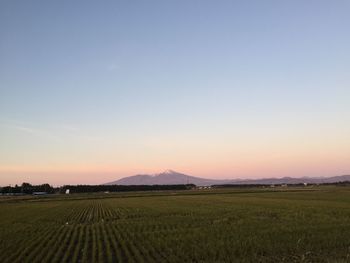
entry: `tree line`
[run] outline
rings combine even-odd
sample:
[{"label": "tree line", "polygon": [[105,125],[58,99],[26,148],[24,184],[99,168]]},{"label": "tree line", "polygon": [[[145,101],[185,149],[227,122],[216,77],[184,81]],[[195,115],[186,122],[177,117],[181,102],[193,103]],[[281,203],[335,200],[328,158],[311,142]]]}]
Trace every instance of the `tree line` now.
[{"label": "tree line", "polygon": [[22,185],[8,186],[2,187],[0,192],[3,194],[32,194],[36,192],[44,192],[50,194],[52,194],[56,192],[58,188],[55,188],[48,184],[34,185],[33,185],[29,183],[22,183]]},{"label": "tree line", "polygon": [[82,193],[105,192],[115,192],[138,191],[148,191],[171,190],[186,190],[194,188],[196,186],[193,184],[167,185],[67,185],[60,187],[54,187],[48,184],[34,185],[27,183],[22,183],[22,185],[8,186],[2,187],[0,190],[0,194],[31,194],[39,192],[50,194],[59,193],[64,194],[68,189],[70,193]]},{"label": "tree line", "polygon": [[61,188],[60,189],[60,193],[65,193],[68,188],[70,193],[83,193],[104,192],[115,192],[138,191],[148,191],[171,190],[187,190],[191,189],[195,187],[195,185],[191,184],[180,184],[178,185],[66,185]]}]

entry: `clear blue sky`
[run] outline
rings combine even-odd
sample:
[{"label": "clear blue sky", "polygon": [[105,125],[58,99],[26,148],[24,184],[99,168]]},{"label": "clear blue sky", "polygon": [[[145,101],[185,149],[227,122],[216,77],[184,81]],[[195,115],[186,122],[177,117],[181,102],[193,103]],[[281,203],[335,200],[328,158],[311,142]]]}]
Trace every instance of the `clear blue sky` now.
[{"label": "clear blue sky", "polygon": [[[30,1],[2,0],[0,7],[0,184],[21,182],[21,180],[46,181],[55,183],[74,182],[67,174],[80,173],[87,182],[103,182],[119,176],[161,170],[169,168],[200,176],[224,178],[280,176],[288,175],[303,176],[334,175],[350,172],[349,159],[350,137],[350,1],[139,1]],[[103,172],[105,177],[95,177]]]}]

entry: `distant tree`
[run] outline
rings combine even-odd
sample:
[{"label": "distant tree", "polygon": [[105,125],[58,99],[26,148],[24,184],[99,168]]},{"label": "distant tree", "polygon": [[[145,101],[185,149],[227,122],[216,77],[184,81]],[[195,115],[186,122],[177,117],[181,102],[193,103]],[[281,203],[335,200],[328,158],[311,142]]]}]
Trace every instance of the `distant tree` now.
[{"label": "distant tree", "polygon": [[33,190],[33,186],[29,183],[24,183],[26,182],[22,183],[21,187],[22,189],[22,193],[28,194],[32,194]]}]

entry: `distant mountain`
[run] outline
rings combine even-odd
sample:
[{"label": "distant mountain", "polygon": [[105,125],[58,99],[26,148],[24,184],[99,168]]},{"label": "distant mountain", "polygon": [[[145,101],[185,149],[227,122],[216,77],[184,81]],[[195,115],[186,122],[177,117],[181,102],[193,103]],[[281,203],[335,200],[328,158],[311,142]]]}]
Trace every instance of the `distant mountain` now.
[{"label": "distant mountain", "polygon": [[185,184],[192,184],[204,186],[212,185],[217,184],[221,184],[230,183],[231,180],[222,180],[208,179],[191,176],[184,174],[171,170],[167,170],[159,174],[149,175],[145,174],[141,175],[137,175],[123,178],[106,184],[109,185],[164,185]]},{"label": "distant mountain", "polygon": [[342,182],[346,181],[350,181],[350,175],[341,175],[343,176],[325,177],[306,177],[296,178],[290,177],[274,178],[252,179],[235,181],[231,181],[231,183],[238,184],[294,184],[307,183],[312,184],[331,183]]},{"label": "distant mountain", "polygon": [[171,170],[167,170],[161,173],[152,175],[143,174],[127,177],[105,184],[108,185],[163,185],[186,184],[194,184],[198,186],[220,185],[225,184],[293,184],[306,183],[311,184],[332,183],[339,182],[350,181],[350,175],[337,176],[331,177],[308,177],[294,178],[290,177],[276,178],[250,179],[245,180],[241,179],[232,180],[228,179],[224,180],[216,179],[209,179],[197,177],[192,176],[184,174]]}]

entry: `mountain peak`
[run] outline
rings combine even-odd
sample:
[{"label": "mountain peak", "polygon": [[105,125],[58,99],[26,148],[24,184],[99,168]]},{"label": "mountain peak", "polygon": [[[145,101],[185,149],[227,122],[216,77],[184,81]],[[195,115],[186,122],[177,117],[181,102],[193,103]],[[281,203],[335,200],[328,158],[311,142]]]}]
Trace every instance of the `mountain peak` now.
[{"label": "mountain peak", "polygon": [[170,169],[168,169],[164,171],[163,172],[158,174],[158,175],[163,174],[177,174],[179,173],[175,171]]}]

